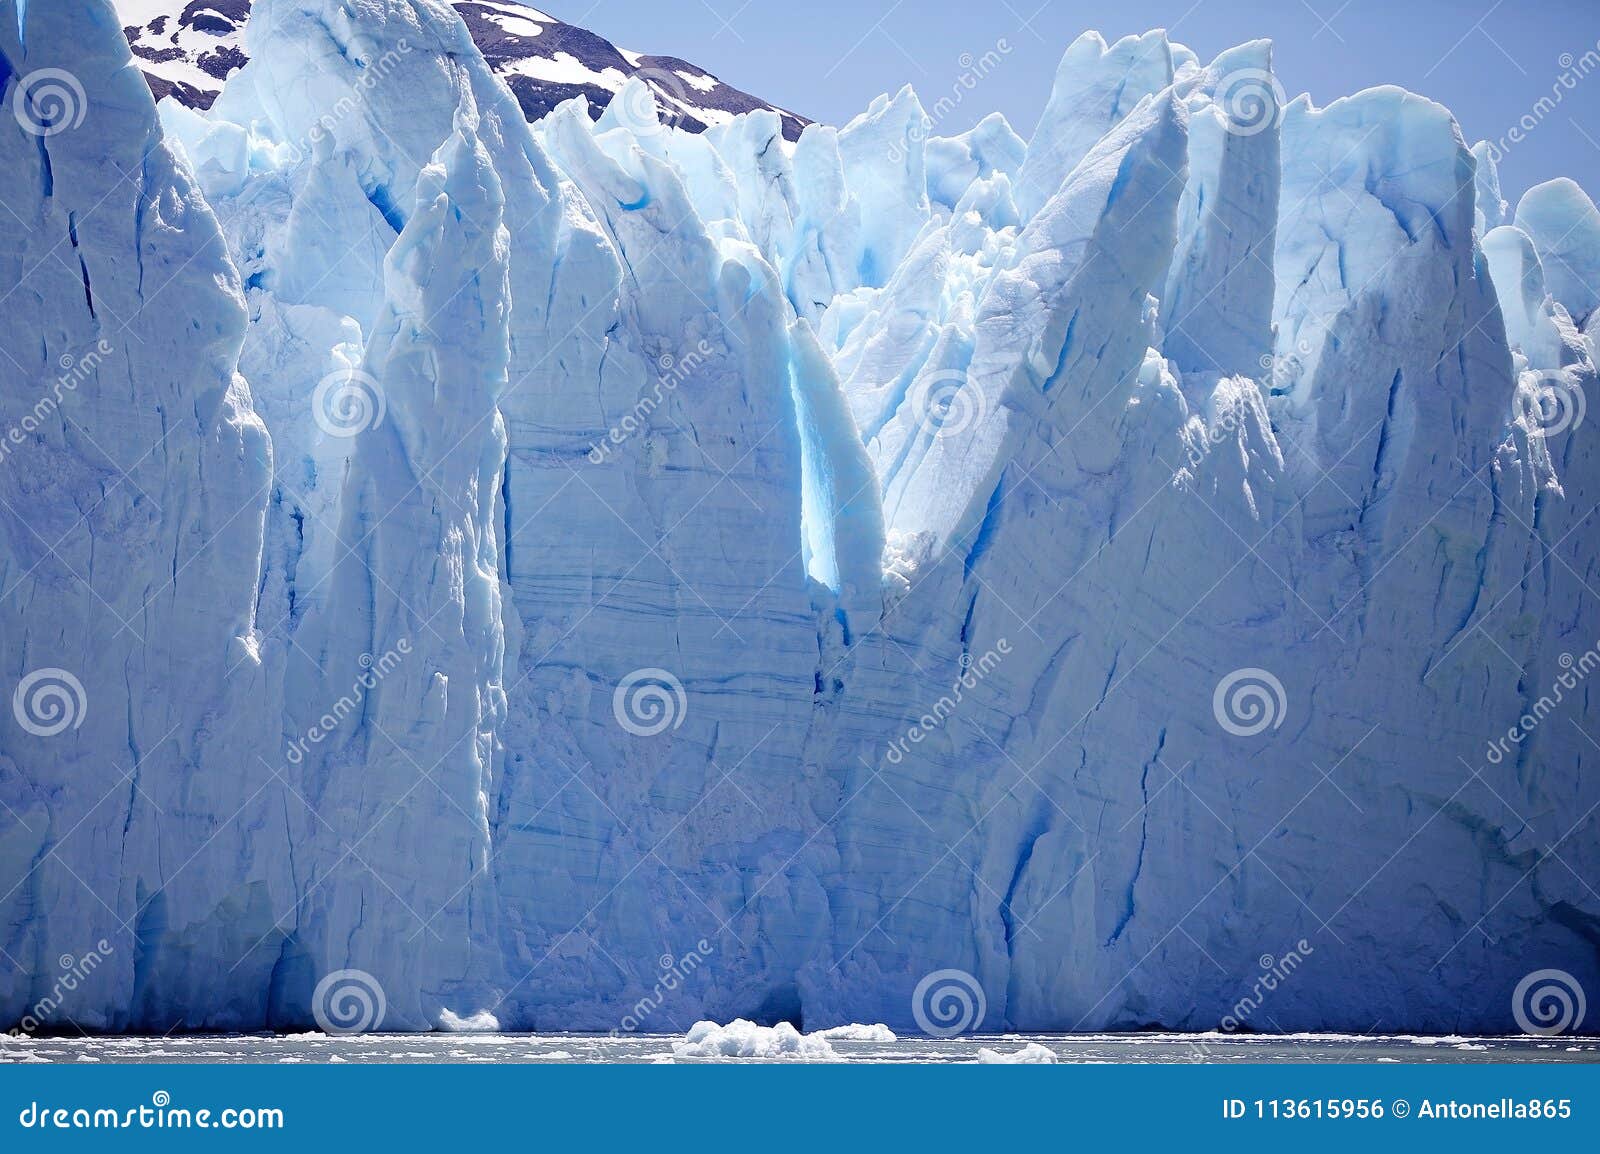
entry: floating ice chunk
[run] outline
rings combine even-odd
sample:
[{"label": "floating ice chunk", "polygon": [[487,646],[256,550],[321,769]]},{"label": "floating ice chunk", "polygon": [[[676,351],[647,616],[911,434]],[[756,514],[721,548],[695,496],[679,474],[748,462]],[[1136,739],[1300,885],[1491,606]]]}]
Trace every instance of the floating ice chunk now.
[{"label": "floating ice chunk", "polygon": [[684,1041],[673,1043],[674,1055],[679,1059],[714,1058],[736,1058],[818,1060],[836,1060],[838,1056],[826,1038],[819,1035],[803,1035],[791,1024],[782,1022],[773,1027],[764,1027],[744,1019],[736,1019],[724,1026],[710,1021],[697,1022],[686,1034]]},{"label": "floating ice chunk", "polygon": [[898,1036],[885,1024],[850,1024],[833,1027],[814,1032],[811,1037],[835,1041],[878,1042],[895,1042]]},{"label": "floating ice chunk", "polygon": [[1038,1043],[1028,1043],[1023,1049],[1010,1053],[1001,1052],[986,1047],[979,1049],[977,1061],[981,1064],[1056,1064],[1059,1056],[1053,1051]]}]

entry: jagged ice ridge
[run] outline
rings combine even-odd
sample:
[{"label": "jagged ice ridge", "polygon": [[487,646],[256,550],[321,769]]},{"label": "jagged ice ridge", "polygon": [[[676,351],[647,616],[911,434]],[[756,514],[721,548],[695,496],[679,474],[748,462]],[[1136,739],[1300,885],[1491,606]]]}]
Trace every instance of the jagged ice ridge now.
[{"label": "jagged ice ridge", "polygon": [[[1247,1023],[1255,1029],[1510,1031],[1517,981],[1547,966],[1600,990],[1596,656],[1594,390],[1600,212],[1570,180],[1502,204],[1489,150],[1470,148],[1445,108],[1391,87],[1317,107],[1284,97],[1264,41],[1203,61],[1162,34],[1072,44],[1029,141],[995,116],[960,136],[931,138],[910,88],[790,143],[776,111],[757,110],[695,134],[659,122],[650,92],[632,80],[595,120],[580,97],[533,123],[443,0],[257,0],[244,34],[247,59],[205,113],[150,97],[109,0],[0,1],[0,81],[11,116],[0,118],[0,199],[17,219],[1,236],[0,656],[15,708],[0,712],[0,1022],[32,1015],[65,959],[105,944],[104,959],[50,1018],[92,1030],[306,1028],[331,978],[358,969],[383,993],[381,1028],[611,1029],[646,1005],[645,1030],[709,1019],[926,1028],[912,998],[931,973],[964,971],[988,1029],[1214,1028],[1271,960],[1293,950],[1301,964]],[[65,104],[16,98],[48,69],[71,75]]]}]

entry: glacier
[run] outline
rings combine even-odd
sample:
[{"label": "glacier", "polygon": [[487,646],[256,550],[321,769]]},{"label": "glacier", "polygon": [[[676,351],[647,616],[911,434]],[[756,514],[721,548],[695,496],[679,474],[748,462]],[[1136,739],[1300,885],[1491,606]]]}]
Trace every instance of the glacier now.
[{"label": "glacier", "polygon": [[[580,95],[532,122],[445,0],[254,0],[239,67],[206,111],[150,96],[109,0],[0,1],[0,206],[0,352],[0,654],[13,709],[0,712],[0,1024],[118,1031],[328,1029],[329,990],[356,974],[381,1030],[682,1030],[699,1019],[810,1032],[862,1022],[926,1031],[929,979],[959,974],[970,1028],[1051,1031],[1152,1028],[1506,1033],[1518,1027],[1517,986],[1542,968],[1600,990],[1600,712],[1586,679],[1600,664],[1594,433],[1600,213],[1577,183],[1555,180],[1505,204],[1492,149],[1469,144],[1446,108],[1394,87],[1315,105],[1286,91],[1261,40],[1204,61],[1163,33],[1071,44],[1030,137],[995,116],[943,137],[911,88],[882,96],[846,126],[793,125],[762,107],[690,134],[633,78],[596,117]],[[100,964],[57,1006],[51,988],[89,950]]]}]

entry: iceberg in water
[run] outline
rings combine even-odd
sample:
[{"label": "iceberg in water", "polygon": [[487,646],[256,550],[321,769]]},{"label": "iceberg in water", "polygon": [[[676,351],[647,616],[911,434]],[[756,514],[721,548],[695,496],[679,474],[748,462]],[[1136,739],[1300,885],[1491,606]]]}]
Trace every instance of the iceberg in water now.
[{"label": "iceberg in water", "polygon": [[[790,142],[778,112],[761,108],[689,134],[634,80],[596,118],[580,95],[532,124],[443,0],[255,0],[241,66],[205,113],[150,97],[108,0],[0,1],[0,78],[10,116],[0,126],[0,198],[17,219],[1,241],[0,344],[15,371],[0,397],[0,652],[14,709],[0,712],[0,1021],[93,1029],[690,1029],[678,1056],[830,1055],[829,1041],[903,1031],[1169,1029],[1511,1031],[1530,969],[1600,989],[1598,735],[1594,422],[1600,214],[1576,183],[1556,180],[1507,205],[1489,147],[1471,147],[1445,108],[1387,87],[1318,107],[1284,89],[1264,41],[1203,61],[1162,33],[1071,45],[1031,138],[996,116],[944,137],[909,87]],[[98,961],[70,998],[48,1000],[61,959]],[[989,1060],[1050,1060],[1038,1046]]]}]

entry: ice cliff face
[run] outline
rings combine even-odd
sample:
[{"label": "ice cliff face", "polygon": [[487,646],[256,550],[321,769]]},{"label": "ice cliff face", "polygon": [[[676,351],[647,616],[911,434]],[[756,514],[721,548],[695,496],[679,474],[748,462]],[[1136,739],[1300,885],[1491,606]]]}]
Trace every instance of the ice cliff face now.
[{"label": "ice cliff face", "polygon": [[[954,973],[983,1027],[1512,1030],[1514,987],[1542,967],[1600,989],[1596,747],[1595,457],[1589,448],[1600,214],[1570,181],[1504,205],[1487,148],[1470,149],[1444,108],[1386,88],[1318,108],[1286,97],[1263,41],[1203,63],[1161,34],[1072,45],[1030,142],[993,116],[962,136],[932,139],[910,89],[790,143],[778,112],[759,109],[694,135],[631,79],[598,117],[578,98],[532,123],[457,11],[439,0],[256,0],[238,69],[206,114],[149,98],[106,0],[0,4],[5,101],[3,203],[11,210],[0,340],[7,357],[0,654],[16,694],[0,749],[0,1019],[22,1020],[51,988],[57,959],[105,944],[106,963],[53,1020],[98,1029],[328,1027],[354,1006],[365,1027],[667,1029],[699,1017],[931,1027],[926,995]],[[1240,1001],[1290,953],[1296,964],[1265,1003]],[[66,107],[28,94],[65,71]]]},{"label": "ice cliff face", "polygon": [[[89,1027],[111,1027],[165,1013],[173,989],[187,988],[226,1018],[242,982],[266,982],[268,971],[244,966],[230,975],[215,960],[248,948],[248,911],[288,897],[281,826],[273,833],[272,767],[256,756],[275,739],[266,724],[280,689],[262,664],[256,631],[256,572],[273,464],[271,441],[236,366],[248,312],[216,218],[164,137],[105,5],[31,5],[24,22],[10,1],[0,10],[0,54],[9,105],[26,113],[6,118],[1,201],[14,216],[5,238],[4,665],[17,690],[3,724],[3,829],[8,1018],[49,989],[69,939],[76,955],[102,939],[115,943],[121,965],[94,971],[77,1015]],[[257,850],[217,841],[218,832],[255,830],[264,836]],[[35,99],[9,104],[28,76]]]}]

